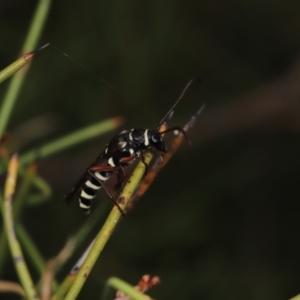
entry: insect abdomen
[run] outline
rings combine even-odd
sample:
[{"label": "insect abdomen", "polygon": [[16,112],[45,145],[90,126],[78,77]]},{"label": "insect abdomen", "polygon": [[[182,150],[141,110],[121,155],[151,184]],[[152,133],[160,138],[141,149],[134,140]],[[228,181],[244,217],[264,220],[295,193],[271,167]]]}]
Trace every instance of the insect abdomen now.
[{"label": "insect abdomen", "polygon": [[86,181],[81,191],[79,199],[79,206],[83,209],[88,212],[90,209],[93,197],[94,199],[96,195],[96,194],[101,188],[101,183],[98,181],[104,182],[110,178],[111,174],[111,172],[95,172],[94,174],[97,179],[91,176],[89,180]]}]

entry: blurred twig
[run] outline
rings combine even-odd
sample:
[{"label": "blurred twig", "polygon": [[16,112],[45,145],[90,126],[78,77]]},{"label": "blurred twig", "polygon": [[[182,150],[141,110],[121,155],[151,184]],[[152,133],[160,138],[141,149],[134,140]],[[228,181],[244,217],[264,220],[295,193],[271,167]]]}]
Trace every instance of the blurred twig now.
[{"label": "blurred twig", "polygon": [[25,297],[25,293],[22,287],[17,283],[9,281],[6,281],[0,280],[0,293],[14,293],[18,294],[23,297]]},{"label": "blurred twig", "polygon": [[50,299],[51,295],[52,287],[53,280],[56,268],[65,262],[70,256],[73,252],[74,246],[74,239],[69,239],[64,247],[56,257],[48,261],[45,270],[44,270],[41,282],[41,300],[46,300]]}]

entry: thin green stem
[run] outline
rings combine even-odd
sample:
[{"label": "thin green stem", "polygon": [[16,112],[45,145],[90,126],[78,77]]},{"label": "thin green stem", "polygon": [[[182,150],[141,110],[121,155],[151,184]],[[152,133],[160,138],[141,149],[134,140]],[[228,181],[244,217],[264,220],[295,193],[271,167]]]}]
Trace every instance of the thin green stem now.
[{"label": "thin green stem", "polygon": [[32,185],[36,188],[41,192],[36,192],[38,193],[28,195],[26,200],[26,204],[31,205],[38,204],[42,203],[43,200],[47,199],[51,196],[52,190],[51,192],[51,188],[47,182],[39,176],[36,175],[33,179],[32,184]]},{"label": "thin green stem", "polygon": [[14,194],[18,171],[18,160],[17,155],[13,155],[9,163],[8,172],[5,184],[4,195],[3,212],[4,227],[13,261],[21,283],[25,291],[27,299],[32,300],[38,299],[38,295],[34,288],[33,282],[24,259],[22,251],[18,240],[15,232],[13,219],[12,206],[13,194]]},{"label": "thin green stem", "polygon": [[[99,221],[101,218],[101,216],[105,210],[104,211],[103,206],[98,206],[95,211],[93,211],[91,215],[86,221],[76,234],[74,238],[75,238],[75,242],[74,251],[80,246],[83,241],[95,226]],[[59,287],[56,293],[56,298],[54,299],[61,299],[66,294],[73,282],[75,278],[75,274],[69,274],[64,280]],[[58,270],[59,272],[59,267]]]},{"label": "thin green stem", "polygon": [[[6,80],[7,79],[19,70],[32,61],[33,55],[29,53],[18,59],[4,69],[0,71],[0,83]],[[4,108],[5,110],[5,107]]]},{"label": "thin green stem", "polygon": [[[75,246],[74,251],[79,247],[84,240],[92,230],[99,222],[103,217],[105,210],[103,207],[103,205],[99,205],[94,211],[93,210],[90,216],[89,214],[89,218],[87,218],[84,224],[79,229],[75,236],[75,242],[76,242]],[[105,201],[108,202],[111,206],[111,201]]]},{"label": "thin green stem", "polygon": [[66,293],[74,281],[75,275],[71,275],[69,274],[64,280],[59,287],[59,288],[56,293],[52,298],[52,300],[60,300],[64,299],[64,297]]},{"label": "thin green stem", "polygon": [[[19,72],[13,76],[4,99],[2,106],[0,110],[0,137],[1,137],[6,127],[16,100],[19,94],[24,82],[25,77],[28,72]],[[27,36],[26,40],[22,48],[22,53],[26,53],[37,47],[37,42],[40,36],[44,26],[49,9],[51,1],[49,0],[40,0],[31,23]]]},{"label": "thin green stem", "polygon": [[39,40],[47,19],[50,9],[51,0],[39,0],[38,6],[37,7],[30,25],[26,39],[24,44],[22,48],[24,52],[27,52],[31,50],[29,49],[33,49],[37,48],[38,39]]},{"label": "thin green stem", "polygon": [[[23,204],[28,204],[28,201],[31,201],[39,199],[39,203],[42,201],[40,200],[49,196],[51,192],[51,190],[45,181],[41,178],[35,174],[35,170],[34,165],[31,165],[25,169],[27,170],[19,170],[19,172],[22,176],[23,180],[15,197],[13,205],[14,217],[17,221],[19,219],[23,208]],[[1,229],[0,234],[0,270],[4,270],[4,265],[7,261],[8,250],[7,237]],[[32,196],[28,195],[29,190],[32,184],[34,184],[36,188],[40,189],[40,194]],[[2,203],[1,194],[0,196],[1,203]]]},{"label": "thin green stem", "polygon": [[33,179],[35,176],[36,172],[36,168],[34,164],[32,164],[27,167],[26,168],[21,185],[18,190],[18,192],[15,197],[13,208],[14,212],[14,216],[16,220],[18,220],[22,210],[25,201],[24,201],[27,195],[32,184]]},{"label": "thin green stem", "polygon": [[45,262],[39,251],[24,227],[20,224],[16,224],[15,226],[17,234],[23,247],[24,247],[24,251],[28,254],[26,255],[31,258],[31,261],[36,270],[40,273],[40,276],[43,272],[45,267]]},{"label": "thin green stem", "polygon": [[23,72],[22,74],[18,73],[13,77],[11,81],[7,92],[5,96],[3,104],[0,111],[1,111],[0,120],[0,136],[2,136],[3,132],[5,129],[11,114],[12,109],[14,106],[15,101],[18,95],[25,77],[25,75]]},{"label": "thin green stem", "polygon": [[[15,197],[15,199],[13,205],[14,217],[17,221],[18,220],[20,215],[21,209],[24,203],[24,196],[28,193],[35,171],[30,165],[26,170],[25,173],[24,179]],[[4,269],[4,265],[7,260],[8,249],[7,240],[5,235],[3,231],[1,229],[0,234],[0,269]]]},{"label": "thin green stem", "polygon": [[97,123],[82,129],[58,139],[43,146],[37,149],[32,150],[20,156],[20,164],[23,165],[38,159],[44,158],[58,152],[82,142],[95,137],[109,131],[114,129],[122,124],[122,118],[119,117],[115,118],[111,118]]},{"label": "thin green stem", "polygon": [[107,282],[108,285],[114,288],[119,291],[123,292],[125,294],[131,298],[129,299],[138,300],[151,300],[151,298],[143,293],[137,290],[131,285],[124,281],[120,279],[115,277],[111,277]]}]

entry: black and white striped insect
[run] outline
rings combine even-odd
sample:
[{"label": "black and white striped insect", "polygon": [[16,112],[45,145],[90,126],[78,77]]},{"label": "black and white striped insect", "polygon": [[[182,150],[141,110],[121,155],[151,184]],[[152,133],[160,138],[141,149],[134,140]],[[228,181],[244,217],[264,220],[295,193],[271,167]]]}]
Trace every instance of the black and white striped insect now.
[{"label": "black and white striped insect", "polygon": [[[187,83],[180,96],[159,123],[157,129],[135,128],[129,130],[123,130],[118,134],[109,142],[104,150],[91,165],[73,188],[65,197],[65,201],[69,203],[77,192],[80,191],[79,202],[80,207],[87,212],[89,212],[93,198],[95,198],[96,194],[102,187],[111,199],[113,199],[113,197],[105,186],[105,182],[110,178],[113,173],[117,173],[118,179],[118,184],[122,186],[125,178],[124,169],[131,165],[136,159],[141,158],[145,165],[145,174],[147,171],[147,166],[144,160],[143,153],[151,148],[161,153],[167,153],[167,148],[162,136],[164,133],[177,130],[185,134],[182,128],[178,127],[174,127],[161,132],[160,130],[162,126],[170,116],[177,105],[184,95],[186,91],[192,83],[198,79],[196,78],[191,80]],[[119,205],[115,202],[117,206]]]}]

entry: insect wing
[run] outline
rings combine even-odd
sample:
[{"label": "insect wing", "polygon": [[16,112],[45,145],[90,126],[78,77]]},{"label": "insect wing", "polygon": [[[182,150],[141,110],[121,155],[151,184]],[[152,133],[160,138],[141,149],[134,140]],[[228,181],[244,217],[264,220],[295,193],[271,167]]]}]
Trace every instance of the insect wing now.
[{"label": "insect wing", "polygon": [[64,202],[70,203],[72,200],[75,194],[82,188],[84,184],[88,179],[88,178],[90,175],[86,172],[85,172],[78,182],[75,185],[64,197]]},{"label": "insect wing", "polygon": [[110,156],[111,156],[115,153],[118,153],[128,145],[129,133],[129,131],[125,130],[124,130],[121,132],[113,138],[107,146],[106,151],[108,152],[104,153]]},{"label": "insect wing", "polygon": [[64,197],[64,202],[70,203],[77,192],[81,190],[85,183],[85,182],[91,178],[91,176],[88,172],[89,169],[95,166],[100,165],[105,165],[106,159],[102,156],[104,156],[104,152],[102,152],[92,164],[88,167],[86,171],[74,186]]}]

